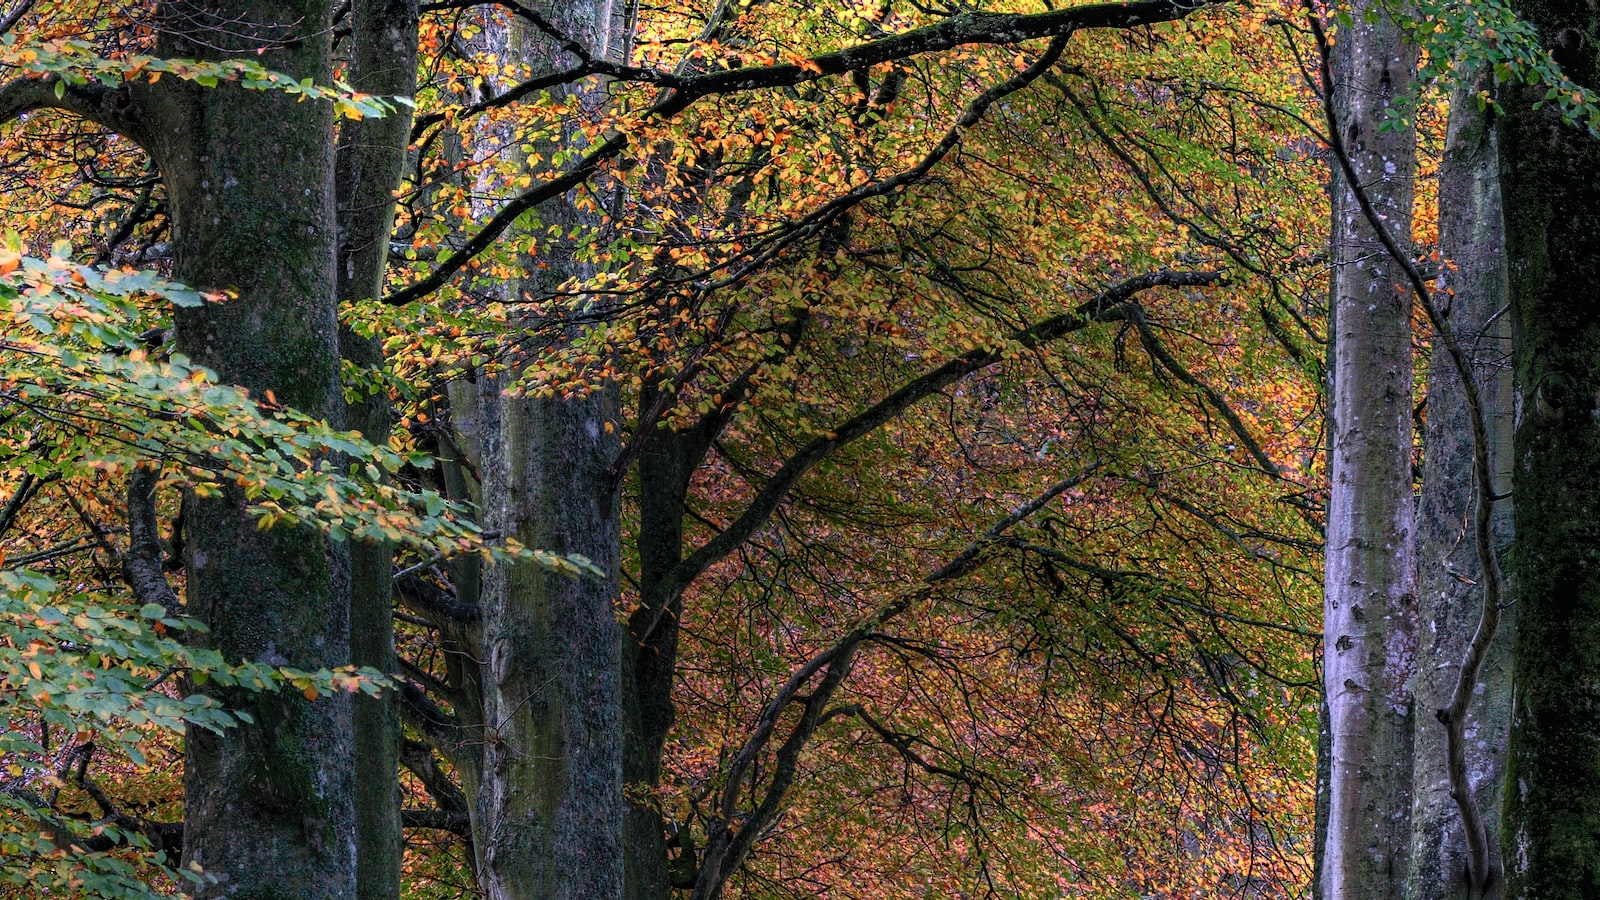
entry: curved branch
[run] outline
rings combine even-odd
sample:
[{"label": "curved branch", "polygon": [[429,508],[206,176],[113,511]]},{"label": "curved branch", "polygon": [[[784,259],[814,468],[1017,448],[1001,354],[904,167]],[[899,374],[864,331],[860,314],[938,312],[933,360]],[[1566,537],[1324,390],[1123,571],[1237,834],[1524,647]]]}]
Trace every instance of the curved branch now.
[{"label": "curved branch", "polygon": [[923,54],[972,45],[1014,44],[1036,39],[1066,37],[1078,30],[1105,28],[1124,29],[1182,19],[1199,9],[1224,2],[1220,0],[1138,0],[1126,3],[1099,3],[1029,15],[968,12],[926,26],[812,58],[804,63],[718,71],[685,79],[680,87],[670,90],[658,99],[652,110],[662,116],[674,115],[701,98],[711,95],[778,87],[788,87]]},{"label": "curved branch", "polygon": [[134,84],[111,87],[95,82],[78,85],[66,84],[58,76],[23,76],[0,84],[0,123],[8,122],[40,109],[55,109],[71,113],[124,135],[147,147],[148,137],[153,125],[135,112]]},{"label": "curved branch", "polygon": [[448,283],[462,268],[487,249],[524,213],[581,185],[597,172],[602,164],[617,156],[629,143],[626,135],[617,133],[593,149],[570,170],[555,178],[531,188],[505,204],[498,213],[458,250],[442,261],[430,275],[415,283],[383,298],[382,302],[391,305],[402,305],[424,297]]},{"label": "curved branch", "polygon": [[[998,348],[981,348],[968,351],[905,385],[875,405],[810,441],[774,472],[737,520],[688,556],[661,579],[648,603],[652,608],[665,609],[667,600],[679,593],[705,569],[740,546],[766,522],[804,475],[831,453],[878,428],[923,399],[966,376],[1001,360],[1005,352]],[[1127,314],[1126,303],[1140,292],[1160,286],[1205,286],[1222,279],[1222,272],[1158,271],[1131,278],[1107,288],[1097,297],[1070,311],[1012,333],[1005,342],[1032,348],[1100,322],[1123,319]]]}]

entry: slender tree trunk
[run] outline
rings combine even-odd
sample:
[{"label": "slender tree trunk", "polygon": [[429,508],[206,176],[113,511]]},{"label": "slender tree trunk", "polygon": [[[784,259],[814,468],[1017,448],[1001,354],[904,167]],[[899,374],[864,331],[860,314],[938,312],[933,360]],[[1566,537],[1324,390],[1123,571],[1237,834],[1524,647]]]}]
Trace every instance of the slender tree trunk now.
[{"label": "slender tree trunk", "polygon": [[[412,118],[409,107],[398,105],[388,116],[341,122],[336,160],[336,186],[339,233],[336,288],[341,301],[376,299],[382,293],[395,205],[393,193],[401,181]],[[354,698],[358,896],[363,900],[392,900],[399,897],[402,843],[398,778],[399,722],[393,694]],[[417,75],[417,0],[358,0],[352,4],[348,81],[356,90],[384,96],[412,96]],[[392,549],[388,544],[356,544],[351,547],[351,662],[392,673],[397,667],[393,642]],[[345,424],[377,443],[386,440],[390,429],[389,397],[381,393],[364,397],[347,408]],[[339,335],[344,358],[365,370],[382,366],[381,343],[344,328]]]},{"label": "slender tree trunk", "polygon": [[[225,84],[212,90],[180,82],[152,96],[152,147],[168,187],[174,223],[174,274],[199,288],[237,291],[237,297],[177,313],[179,348],[226,380],[313,414],[336,419],[342,405],[339,380],[334,267],[333,117],[330,105]],[[355,893],[352,708],[348,695],[309,701],[293,690],[268,694],[222,692],[225,704],[248,711],[255,721],[219,736],[194,728],[187,738],[185,862],[199,863],[219,881],[195,890],[197,896],[231,898],[351,898]],[[344,549],[306,528],[259,531],[242,510],[242,498],[230,490],[218,498],[190,497],[186,519],[187,610],[211,628],[207,640],[227,657],[314,670],[349,662],[348,560]],[[271,69],[325,84],[331,80],[330,4],[300,0],[229,0],[162,5],[158,53],[174,57],[249,56]]]},{"label": "slender tree trunk", "polygon": [[[1543,86],[1504,85],[1499,133],[1504,162],[1502,182],[1515,333],[1519,420],[1516,427],[1514,473],[1517,593],[1513,707],[1502,842],[1509,898],[1589,897],[1600,893],[1600,632],[1600,479],[1600,292],[1600,218],[1600,141],[1561,120],[1553,103],[1534,109],[1546,90]],[[1595,41],[1600,14],[1591,4],[1516,2],[1517,11],[1537,26],[1563,71],[1592,92],[1600,77]]]},{"label": "slender tree trunk", "polygon": [[[1435,351],[1428,377],[1425,471],[1418,525],[1419,605],[1422,660],[1416,676],[1416,737],[1411,856],[1407,895],[1414,900],[1452,900],[1468,895],[1467,854],[1460,813],[1451,795],[1446,760],[1446,730],[1433,713],[1448,706],[1465,650],[1478,625],[1482,579],[1473,532],[1474,484],[1472,433],[1466,397],[1453,367],[1443,349]],[[1441,254],[1447,264],[1439,279],[1438,303],[1448,304],[1453,333],[1472,358],[1489,434],[1491,459],[1500,491],[1510,485],[1513,388],[1504,242],[1500,202],[1498,144],[1487,112],[1476,104],[1477,84],[1464,84],[1452,98],[1444,160],[1440,171],[1439,212]],[[1481,672],[1465,728],[1467,768],[1483,817],[1497,834],[1511,691],[1510,610]],[[1510,499],[1495,504],[1493,523],[1498,546],[1509,546],[1512,528]],[[1497,896],[1503,883],[1495,856],[1487,898]]]},{"label": "slender tree trunk", "polygon": [[[620,553],[620,498],[607,469],[620,452],[618,393],[609,383],[580,396],[544,398],[506,395],[509,378],[484,379],[479,408],[483,463],[483,513],[487,527],[515,537],[527,546],[588,557],[604,576],[573,579],[529,564],[489,567],[482,583],[483,760],[475,802],[474,827],[480,885],[488,897],[589,900],[623,897],[624,878],[622,651],[624,632],[617,618]],[[568,239],[545,232],[536,261],[509,299],[546,296],[569,279],[588,276]],[[600,55],[607,47],[611,22],[609,0],[537,5],[557,30]],[[518,20],[512,28],[512,56],[541,72],[570,65],[555,44]],[[581,210],[571,196],[539,208],[539,221],[566,234],[598,223],[598,213]],[[574,127],[558,138],[565,146],[534,146],[544,159],[582,139]],[[599,103],[604,93],[590,84],[567,88],[583,103]],[[529,329],[544,326],[549,347],[564,337],[546,322],[528,321]],[[535,176],[549,172],[548,161],[534,162]]]},{"label": "slender tree trunk", "polygon": [[[1409,685],[1415,654],[1414,536],[1411,491],[1411,305],[1400,268],[1387,254],[1337,173],[1333,185],[1333,282],[1330,377],[1331,490],[1327,531],[1324,668],[1331,741],[1326,849],[1321,871],[1322,895],[1333,900],[1399,897],[1406,872],[1410,809],[1412,700]],[[1380,11],[1374,24],[1364,22],[1365,4],[1357,4],[1354,27],[1340,31],[1332,65],[1340,131],[1363,185],[1403,246],[1409,241],[1414,163],[1413,133],[1408,129],[1380,131],[1389,104],[1414,80],[1415,52],[1405,46],[1400,30]]]}]

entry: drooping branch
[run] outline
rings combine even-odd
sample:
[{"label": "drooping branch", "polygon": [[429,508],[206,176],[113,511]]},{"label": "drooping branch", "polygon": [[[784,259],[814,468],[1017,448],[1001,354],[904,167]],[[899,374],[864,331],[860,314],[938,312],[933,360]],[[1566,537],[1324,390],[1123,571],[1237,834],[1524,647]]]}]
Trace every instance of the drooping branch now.
[{"label": "drooping branch", "polygon": [[[926,598],[940,585],[973,571],[1004,538],[1008,531],[1093,475],[1098,466],[1090,465],[1086,471],[1063,478],[998,520],[942,566],[908,589],[899,592],[837,640],[798,668],[765,706],[752,733],[730,763],[715,818],[708,829],[706,847],[690,900],[717,900],[729,876],[745,858],[768,824],[775,820],[798,773],[799,758],[820,725],[829,718],[830,703],[851,672],[857,650],[891,620]],[[754,765],[768,749],[785,711],[795,703],[801,706],[801,717],[791,725],[778,750],[764,791],[755,809],[744,811],[740,807],[747,777],[753,778]],[[810,685],[810,693],[800,693]]]},{"label": "drooping branch", "polygon": [[[888,397],[807,443],[772,474],[738,519],[691,554],[664,576],[649,601],[650,608],[665,609],[665,599],[676,595],[708,567],[740,546],[777,510],[800,479],[827,456],[885,424],[915,404],[959,380],[1004,358],[1004,351],[997,347],[973,349],[904,385]],[[1206,286],[1220,280],[1222,272],[1158,271],[1121,281],[1071,311],[1009,334],[1007,341],[1031,349],[1096,323],[1121,319],[1127,312],[1125,305],[1140,292],[1161,286]]]},{"label": "drooping branch", "polygon": [[1146,584],[1158,589],[1151,592],[1150,596],[1160,603],[1179,607],[1212,619],[1226,621],[1249,627],[1278,631],[1306,638],[1320,638],[1320,633],[1293,624],[1246,617],[1202,603],[1195,599],[1181,595],[1191,593],[1190,589],[1158,574],[1142,571],[1110,568],[1087,561],[1055,548],[1015,538],[1008,538],[1001,542],[1009,547],[1046,559],[1104,582],[1130,582]]},{"label": "drooping branch", "polygon": [[402,305],[423,298],[448,283],[458,272],[495,242],[522,214],[583,184],[598,171],[603,164],[618,155],[629,143],[626,135],[616,134],[592,149],[571,169],[561,175],[530,188],[510,201],[458,250],[440,262],[429,276],[382,299],[385,304]]},{"label": "drooping branch", "polygon": [[953,769],[930,760],[915,748],[922,746],[937,749],[932,743],[918,735],[897,731],[875,716],[863,704],[848,704],[829,710],[828,717],[849,716],[856,718],[899,754],[905,762],[933,775],[974,787],[986,777],[983,772],[968,769],[964,764],[960,770]]},{"label": "drooping branch", "polygon": [[1131,307],[1124,320],[1133,324],[1147,353],[1161,364],[1163,368],[1200,394],[1204,401],[1220,414],[1263,472],[1275,478],[1282,476],[1279,469],[1261,447],[1225,398],[1214,388],[1193,374],[1174,357],[1157,338],[1141,308]]},{"label": "drooping branch", "polygon": [[53,472],[40,479],[29,473],[24,473],[15,492],[0,511],[0,537],[3,537],[13,524],[24,507],[37,495],[40,488],[47,484],[57,480],[61,477],[59,472]]},{"label": "drooping branch", "polygon": [[[792,246],[803,240],[826,234],[847,218],[849,213],[869,200],[887,196],[922,181],[947,156],[961,144],[966,131],[979,123],[993,104],[1029,86],[1050,71],[1065,50],[1068,34],[1054,38],[1039,57],[1021,71],[981,92],[971,101],[939,140],[912,166],[892,176],[857,187],[829,201],[797,220],[778,226],[752,240],[739,265],[733,266],[735,258],[709,270],[695,287],[702,292],[724,289],[740,282]],[[731,269],[725,276],[713,279],[708,276],[722,268]]]}]

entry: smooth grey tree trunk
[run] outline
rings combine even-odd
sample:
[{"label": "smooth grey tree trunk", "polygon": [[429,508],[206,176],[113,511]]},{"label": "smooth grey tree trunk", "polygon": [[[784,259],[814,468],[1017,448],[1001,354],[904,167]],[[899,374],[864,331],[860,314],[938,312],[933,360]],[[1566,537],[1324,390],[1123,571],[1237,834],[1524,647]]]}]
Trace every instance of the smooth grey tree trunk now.
[{"label": "smooth grey tree trunk", "polygon": [[[1445,728],[1434,712],[1449,706],[1465,651],[1479,623],[1483,589],[1473,530],[1477,486],[1474,482],[1472,432],[1466,395],[1446,352],[1436,347],[1428,375],[1424,478],[1418,521],[1418,567],[1420,660],[1416,681],[1416,725],[1411,854],[1406,896],[1414,900],[1455,900],[1469,895],[1468,860],[1460,812],[1450,792]],[[1444,262],[1436,303],[1447,304],[1453,333],[1470,357],[1482,399],[1497,490],[1510,486],[1513,394],[1511,332],[1500,196],[1498,143],[1487,111],[1477,104],[1478,83],[1466,83],[1454,91],[1439,184],[1440,249]],[[1501,620],[1498,636],[1480,672],[1465,728],[1467,772],[1494,848],[1497,836],[1510,708],[1512,606]],[[1511,500],[1496,502],[1491,519],[1498,549],[1508,547],[1512,537]],[[1486,897],[1497,897],[1503,882],[1496,853]]]},{"label": "smooth grey tree trunk", "polygon": [[[1416,651],[1412,479],[1410,295],[1402,284],[1402,271],[1380,244],[1343,180],[1335,174],[1333,190],[1333,274],[1330,376],[1331,489],[1326,540],[1324,672],[1331,741],[1325,855],[1321,868],[1321,889],[1328,900],[1372,900],[1402,896],[1409,843],[1412,701],[1410,684]],[[1343,141],[1364,188],[1402,246],[1409,244],[1414,163],[1412,130],[1379,130],[1390,104],[1414,81],[1415,55],[1395,25],[1380,11],[1374,23],[1364,22],[1367,4],[1357,3],[1352,28],[1341,29],[1333,58],[1334,99]]]},{"label": "smooth grey tree trunk", "polygon": [[[400,104],[386,117],[344,120],[339,126],[336,159],[336,190],[338,221],[337,291],[341,301],[370,300],[382,294],[395,206],[393,191],[400,185],[412,119],[410,107]],[[362,900],[394,900],[400,893],[402,838],[398,776],[400,728],[393,694],[354,697],[355,784],[358,897]],[[356,0],[351,7],[347,81],[358,91],[384,96],[412,97],[417,76],[417,0]],[[393,549],[383,542],[351,546],[351,662],[388,673],[397,669],[393,639]],[[386,441],[391,427],[389,397],[379,392],[348,406],[344,424],[376,443]],[[365,370],[382,366],[381,343],[343,327],[339,339],[344,358]]]},{"label": "smooth grey tree trunk", "polygon": [[[526,546],[590,558],[603,576],[574,579],[527,563],[486,568],[481,587],[483,755],[475,790],[473,824],[480,886],[488,898],[603,900],[624,896],[624,847],[622,655],[624,633],[617,611],[620,571],[620,495],[607,470],[620,451],[618,391],[609,383],[577,396],[543,398],[508,394],[509,376],[482,379],[477,424],[482,445],[483,515],[486,528],[514,536]],[[571,240],[546,234],[524,278],[509,285],[510,301],[543,296],[590,273],[575,257]],[[610,38],[611,5],[607,0],[538,4],[538,10],[565,36],[603,54]],[[518,21],[513,25],[510,57],[528,63],[536,73],[570,66],[554,42]],[[560,226],[562,233],[598,224],[599,213],[579,209],[571,195],[539,208],[540,223]],[[554,347],[572,331],[530,318],[525,326],[543,331],[534,346]],[[568,87],[584,105],[603,102],[604,90],[589,83]],[[559,139],[565,147],[534,145],[545,159],[582,139],[570,125]],[[532,162],[535,177],[550,173],[548,162]]]},{"label": "smooth grey tree trunk", "polygon": [[[1517,584],[1513,707],[1502,841],[1507,897],[1545,899],[1600,895],[1600,576],[1600,318],[1600,141],[1562,120],[1554,104],[1543,103],[1544,85],[1503,85],[1499,125],[1518,395],[1514,476],[1516,544],[1512,562]],[[1536,26],[1564,73],[1591,91],[1600,80],[1600,60],[1595,43],[1600,13],[1592,4],[1516,2],[1513,8]]]}]

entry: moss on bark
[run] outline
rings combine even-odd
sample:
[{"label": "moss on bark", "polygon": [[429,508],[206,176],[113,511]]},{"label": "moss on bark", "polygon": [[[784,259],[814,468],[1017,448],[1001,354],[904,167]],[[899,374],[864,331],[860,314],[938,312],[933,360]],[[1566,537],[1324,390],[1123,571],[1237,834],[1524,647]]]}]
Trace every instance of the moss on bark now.
[{"label": "moss on bark", "polygon": [[[334,282],[333,123],[330,105],[225,84],[211,90],[176,82],[149,101],[148,139],[170,193],[176,276],[198,287],[236,295],[177,315],[178,343],[183,351],[230,382],[317,415],[335,419],[341,406]],[[193,733],[187,743],[185,856],[220,879],[195,891],[198,897],[269,898],[291,892],[298,898],[349,898],[355,893],[350,705],[348,695],[309,701],[292,690],[277,694],[229,694],[223,700],[252,714],[256,722],[219,735]],[[312,670],[349,662],[348,560],[345,549],[304,528],[258,532],[232,492],[210,499],[191,498],[185,529],[189,611],[211,627],[207,640],[227,657]],[[307,0],[213,0],[169,5],[157,51],[167,56],[212,58],[249,54],[271,69],[327,84],[331,79],[331,4]]]},{"label": "moss on bark", "polygon": [[[1600,896],[1600,577],[1600,400],[1600,141],[1561,121],[1554,107],[1532,108],[1543,97],[1543,87],[1517,85],[1505,89],[1500,134],[1505,160],[1503,186],[1518,362],[1519,420],[1516,427],[1514,484],[1517,543],[1512,562],[1518,585],[1514,707],[1507,777],[1505,827],[1502,842],[1510,897],[1551,898]],[[1591,4],[1522,3],[1517,10],[1537,25],[1569,75],[1585,86],[1597,84],[1595,36],[1600,14]]]}]

